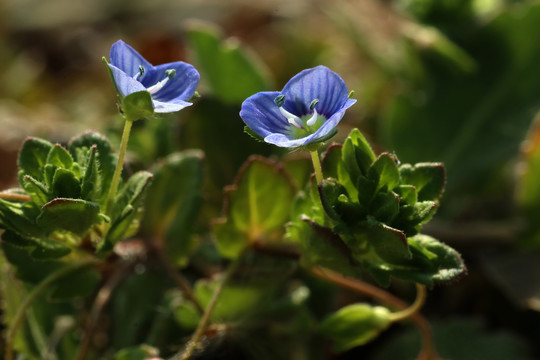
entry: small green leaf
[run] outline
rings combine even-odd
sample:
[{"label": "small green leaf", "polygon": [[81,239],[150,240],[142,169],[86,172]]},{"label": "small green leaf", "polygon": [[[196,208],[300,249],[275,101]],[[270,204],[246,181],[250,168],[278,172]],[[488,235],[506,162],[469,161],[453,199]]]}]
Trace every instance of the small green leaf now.
[{"label": "small green leaf", "polygon": [[379,222],[375,222],[371,224],[366,232],[367,240],[373,247],[378,256],[389,263],[393,263],[412,258],[409,249],[405,234],[403,232]]},{"label": "small green leaf", "polygon": [[379,192],[375,197],[372,202],[370,210],[370,214],[378,220],[385,223],[391,223],[394,218],[398,215],[399,211],[399,196],[393,192]]},{"label": "small green leaf", "polygon": [[391,155],[387,153],[383,153],[375,160],[371,166],[368,171],[368,177],[377,183],[376,190],[377,192],[381,189],[392,190],[400,184],[400,174],[396,163],[394,159]]},{"label": "small green leaf", "polygon": [[92,196],[96,190],[96,186],[99,182],[99,170],[96,158],[97,148],[96,144],[89,149],[88,159],[81,186],[81,198],[88,200],[92,199]]},{"label": "small green leaf", "polygon": [[31,137],[26,139],[19,153],[18,162],[19,169],[21,169],[24,173],[29,175],[40,181],[44,180],[42,171],[42,167],[46,164],[46,160],[49,152],[53,147],[53,144],[45,140]]},{"label": "small green leaf", "polygon": [[25,175],[22,181],[22,185],[24,189],[32,199],[35,204],[42,206],[49,201],[52,196],[51,195],[47,186],[42,183],[29,175]]},{"label": "small green leaf", "polygon": [[101,207],[96,203],[78,199],[56,198],[43,206],[42,212],[36,219],[38,225],[48,233],[58,230],[61,231],[68,231],[81,236],[85,234],[92,226],[101,222],[101,218],[98,215]]},{"label": "small green leaf", "polygon": [[223,218],[221,219],[217,219],[213,222],[212,226],[216,241],[217,249],[222,256],[230,259],[234,259],[238,257],[248,245],[250,240],[245,233],[239,231],[228,219]]},{"label": "small green leaf", "polygon": [[63,168],[58,168],[55,173],[53,179],[52,184],[52,188],[53,196],[57,198],[79,198],[81,194],[81,187],[79,181],[76,177],[74,173],[70,170]]},{"label": "small green leaf", "polygon": [[341,160],[341,153],[343,145],[339,144],[331,144],[327,149],[324,154],[322,158],[322,166],[323,174],[327,177],[338,178],[338,167]]},{"label": "small green leaf", "polygon": [[419,201],[429,200],[436,201],[441,197],[446,183],[446,175],[444,165],[440,163],[418,163],[413,166],[406,164],[400,166],[399,170],[403,184],[413,185],[417,189]]},{"label": "small green leaf", "polygon": [[35,218],[40,214],[40,209],[35,204],[31,203],[11,202],[0,198],[0,222],[3,228],[13,231],[25,237],[38,237],[43,236],[43,231],[35,223]]},{"label": "small green leaf", "polygon": [[69,152],[59,144],[55,144],[49,152],[47,156],[46,163],[52,165],[56,167],[60,167],[66,169],[71,169],[73,165],[73,159]]},{"label": "small green leaf", "polygon": [[399,185],[395,190],[395,191],[400,197],[400,202],[402,202],[409,205],[414,205],[418,200],[416,188],[412,185]]},{"label": "small green leaf", "polygon": [[149,117],[154,114],[154,106],[152,101],[151,94],[147,91],[138,91],[140,92],[135,92],[128,95],[122,99],[121,109],[127,121],[134,121]]},{"label": "small green leaf", "polygon": [[330,337],[334,340],[333,348],[335,352],[342,352],[367,343],[376,337],[380,332],[384,330],[391,324],[390,317],[391,312],[387,308],[379,306],[374,307],[367,304],[354,304],[345,307],[324,319],[319,326],[319,331]]},{"label": "small green leaf", "polygon": [[342,153],[342,160],[347,170],[349,170],[351,177],[354,181],[361,173],[365,175],[375,159],[375,155],[366,139],[358,129],[353,129],[349,135],[343,146]]}]

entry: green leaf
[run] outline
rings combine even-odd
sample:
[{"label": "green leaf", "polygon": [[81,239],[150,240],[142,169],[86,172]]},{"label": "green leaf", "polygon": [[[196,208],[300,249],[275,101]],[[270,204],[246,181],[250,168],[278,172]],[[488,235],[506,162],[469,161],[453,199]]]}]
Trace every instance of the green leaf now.
[{"label": "green leaf", "polygon": [[96,203],[78,199],[56,198],[43,206],[42,212],[36,219],[38,225],[48,233],[55,231],[68,231],[80,236],[82,236],[89,230],[91,226],[101,223],[101,219],[98,215],[101,207]]},{"label": "green leaf", "polygon": [[152,170],[154,176],[145,201],[145,212],[142,222],[142,229],[145,233],[150,234],[165,241],[167,252],[177,263],[188,256],[193,246],[191,234],[196,221],[202,198],[201,189],[203,178],[203,164],[204,154],[197,150],[190,150],[179,153],[173,153],[159,163]]},{"label": "green leaf", "polygon": [[66,169],[71,169],[73,165],[73,159],[69,152],[59,144],[55,144],[49,152],[47,156],[46,163],[52,165],[56,167],[60,167]]},{"label": "green leaf", "polygon": [[187,37],[189,45],[194,55],[199,70],[209,86],[213,95],[220,98],[225,103],[240,103],[249,96],[259,91],[271,88],[263,63],[240,46],[237,40],[231,39],[222,40],[219,31],[210,25],[204,24],[194,24],[187,29]]},{"label": "green leaf", "polygon": [[52,183],[52,188],[53,196],[57,198],[79,198],[81,194],[81,187],[79,181],[76,177],[74,173],[70,170],[63,168],[58,168],[55,172]]},{"label": "green leaf", "polygon": [[446,175],[444,165],[440,163],[418,163],[413,166],[406,164],[400,166],[399,171],[403,184],[413,185],[416,189],[418,194],[418,200],[421,201],[427,200],[436,201],[441,197],[446,183]]},{"label": "green leaf", "polygon": [[418,198],[416,188],[412,185],[399,185],[395,190],[395,191],[399,196],[400,197],[400,201],[404,204],[410,205],[414,205],[418,200]]},{"label": "green leaf", "polygon": [[236,226],[231,222],[224,218],[214,220],[212,224],[213,231],[215,236],[217,249],[221,255],[226,258],[233,259],[237,258],[244,250],[250,241],[246,234],[238,230]]},{"label": "green leaf", "polygon": [[389,316],[392,313],[386,308],[379,306],[374,307],[367,304],[354,304],[345,307],[324,319],[319,326],[319,331],[332,338],[334,342],[333,346],[334,352],[342,352],[365,344],[375,338],[379,333],[387,328],[391,324]]},{"label": "green leaf", "polygon": [[383,189],[392,190],[400,184],[400,174],[396,162],[394,158],[391,154],[387,153],[383,153],[376,159],[370,167],[368,171],[368,177],[372,180],[377,184],[376,191]]},{"label": "green leaf", "polygon": [[[364,240],[370,243],[379,257],[385,261],[392,263],[403,261],[411,258],[411,254],[408,245],[405,234],[403,232],[379,222],[373,222],[368,227],[367,231],[363,234],[367,238]],[[361,234],[359,238],[363,238]]]},{"label": "green leaf", "polygon": [[87,267],[71,273],[65,276],[57,283],[52,288],[49,297],[58,300],[63,300],[87,296],[93,293],[102,280],[100,271],[96,268],[92,267]]},{"label": "green leaf", "polygon": [[343,145],[342,152],[342,160],[345,167],[348,171],[353,181],[357,179],[359,175],[363,175],[367,174],[369,168],[375,160],[375,155],[366,139],[358,129],[353,129]]},{"label": "green leaf", "polygon": [[322,158],[322,168],[324,176],[327,177],[338,178],[338,167],[341,160],[341,153],[343,145],[335,143],[329,146],[326,150]]},{"label": "green leaf", "polygon": [[134,121],[149,117],[154,114],[154,106],[152,102],[151,94],[147,90],[132,93],[123,98],[122,97],[121,109],[125,117],[126,121]]},{"label": "green leaf", "polygon": [[375,197],[371,205],[370,214],[378,220],[385,223],[391,223],[398,214],[399,212],[399,196],[393,192],[379,192]]},{"label": "green leaf", "polygon": [[35,206],[36,205],[31,203],[11,202],[0,198],[0,220],[2,227],[8,230],[11,230],[25,237],[38,237],[43,236],[43,230],[36,225],[35,220],[41,210]]},{"label": "green leaf", "polygon": [[143,207],[142,203],[145,192],[150,184],[153,176],[150,172],[142,171],[131,176],[122,187],[115,197],[113,208],[111,214],[111,227],[107,235],[106,241],[100,244],[99,251],[108,251],[110,246],[136,233],[139,227],[139,221],[142,215]]},{"label": "green leaf", "polygon": [[[227,191],[227,200],[225,213],[227,221],[236,231],[245,235],[237,240],[245,247],[251,242],[264,239],[269,240],[276,237],[275,233],[279,231],[288,219],[294,194],[294,186],[289,177],[281,167],[271,161],[258,156],[252,156],[241,169],[234,184]],[[216,241],[220,242],[219,236]]]},{"label": "green leaf", "polygon": [[32,199],[35,204],[42,206],[49,201],[52,196],[51,195],[47,186],[37,180],[29,175],[25,175],[22,179],[22,185],[24,189]]},{"label": "green leaf", "polygon": [[18,162],[19,169],[20,169],[25,173],[40,181],[44,181],[42,169],[46,162],[49,151],[53,148],[53,144],[45,140],[31,137],[31,138],[26,139],[19,153]]}]

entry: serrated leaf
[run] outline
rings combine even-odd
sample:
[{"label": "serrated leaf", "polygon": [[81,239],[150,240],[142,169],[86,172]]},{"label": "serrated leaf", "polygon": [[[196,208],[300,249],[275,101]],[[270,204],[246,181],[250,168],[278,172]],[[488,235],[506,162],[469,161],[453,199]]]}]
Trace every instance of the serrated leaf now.
[{"label": "serrated leaf", "polygon": [[48,233],[55,231],[68,231],[80,236],[84,235],[92,226],[101,222],[101,218],[98,215],[101,207],[96,203],[79,199],[57,198],[42,206],[42,212],[36,219],[37,224]]},{"label": "serrated leaf", "polygon": [[222,40],[219,31],[210,25],[204,24],[193,24],[187,31],[187,37],[189,45],[194,54],[199,70],[209,86],[213,95],[219,98],[226,103],[239,104],[249,96],[259,91],[271,88],[262,62],[242,48],[236,40],[230,39]]},{"label": "serrated leaf", "polygon": [[59,144],[55,144],[49,152],[47,156],[46,163],[52,165],[56,167],[60,167],[66,169],[70,169],[73,165],[73,159],[69,152]]},{"label": "serrated leaf", "polygon": [[379,222],[375,222],[370,224],[365,234],[367,236],[367,240],[373,247],[378,256],[389,263],[393,263],[411,258],[411,254],[409,250],[405,234],[401,231],[388,226]]},{"label": "serrated leaf", "polygon": [[145,212],[142,222],[142,230],[146,233],[151,234],[163,240],[168,254],[177,262],[181,259],[187,257],[192,247],[191,233],[197,218],[202,196],[201,189],[203,178],[203,162],[204,154],[196,149],[170,155],[156,166],[152,171],[154,175],[145,203]]},{"label": "serrated leaf", "polygon": [[76,177],[74,173],[70,170],[63,168],[58,168],[55,172],[52,183],[52,188],[53,196],[57,198],[79,198],[81,194],[81,187],[79,181]]},{"label": "serrated leaf", "polygon": [[417,191],[419,201],[431,200],[432,201],[437,201],[443,193],[446,181],[446,175],[444,165],[440,163],[418,163],[413,166],[406,164],[400,166],[399,171],[403,184],[408,184],[414,186]]},{"label": "serrated leaf", "polygon": [[332,338],[334,342],[333,349],[336,352],[342,352],[367,343],[373,339],[390,325],[390,311],[386,308],[379,306],[373,306],[366,304],[354,304],[345,307],[324,319],[319,326],[319,331]]},{"label": "serrated leaf", "polygon": [[49,152],[52,148],[53,144],[45,140],[31,137],[31,138],[26,139],[19,153],[18,162],[19,169],[21,169],[24,173],[29,175],[40,181],[44,180],[43,178],[42,167],[46,164],[46,160]]},{"label": "serrated leaf", "polygon": [[397,164],[392,155],[387,153],[383,153],[377,158],[369,168],[368,173],[368,177],[377,184],[376,187],[376,191],[383,189],[392,190],[400,184],[400,175]]}]

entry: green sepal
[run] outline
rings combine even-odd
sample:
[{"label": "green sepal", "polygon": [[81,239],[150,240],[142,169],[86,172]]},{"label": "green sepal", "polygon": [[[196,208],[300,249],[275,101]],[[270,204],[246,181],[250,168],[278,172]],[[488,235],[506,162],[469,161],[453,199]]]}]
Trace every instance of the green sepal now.
[{"label": "green sepal", "polygon": [[154,107],[151,96],[150,92],[145,90],[132,93],[123,98],[121,104],[121,109],[126,121],[134,121],[149,117],[154,114]]},{"label": "green sepal", "polygon": [[18,160],[18,168],[23,171],[23,173],[31,176],[40,181],[44,181],[42,170],[47,161],[47,157],[50,151],[53,147],[53,144],[48,141],[37,138],[31,137],[26,139],[19,153]]},{"label": "green sepal", "polygon": [[255,140],[259,142],[264,142],[264,138],[259,135],[249,128],[248,126],[244,126],[244,133],[248,134],[250,136]]},{"label": "green sepal", "polygon": [[444,165],[441,163],[418,163],[413,166],[409,164],[404,164],[400,166],[399,171],[402,179],[402,183],[412,185],[417,189],[418,197],[419,202],[427,200],[436,201],[442,196],[446,182],[446,174]]},{"label": "green sepal", "polygon": [[390,317],[391,312],[387,308],[379,306],[372,306],[368,304],[352,304],[341,309],[324,319],[319,326],[319,331],[333,339],[333,350],[336,352],[342,352],[367,343],[376,337],[380,332],[384,330],[391,324]]},{"label": "green sepal", "polygon": [[101,207],[96,203],[80,199],[56,198],[44,205],[41,213],[36,220],[37,224],[48,234],[54,231],[68,231],[80,236],[85,235],[88,230],[93,226],[101,222],[101,218],[98,215]]},{"label": "green sepal", "polygon": [[79,198],[81,195],[81,188],[79,180],[72,171],[64,168],[58,168],[55,172],[52,183],[52,193],[55,198]]},{"label": "green sepal", "polygon": [[203,165],[204,155],[202,151],[196,150],[187,150],[179,153],[173,153],[156,165],[152,170],[154,176],[145,201],[145,212],[142,222],[142,231],[152,236],[162,237],[168,254],[177,264],[184,261],[189,255],[194,246],[192,231],[196,222],[202,200],[201,190],[203,179]]},{"label": "green sepal", "polygon": [[392,190],[400,184],[400,174],[396,162],[391,154],[387,153],[382,153],[373,163],[370,167],[368,171],[368,177],[376,183],[376,191],[383,190]]},{"label": "green sepal", "polygon": [[73,158],[66,149],[59,144],[55,144],[49,152],[47,156],[46,163],[52,165],[56,167],[60,167],[66,169],[71,169],[73,165]]}]

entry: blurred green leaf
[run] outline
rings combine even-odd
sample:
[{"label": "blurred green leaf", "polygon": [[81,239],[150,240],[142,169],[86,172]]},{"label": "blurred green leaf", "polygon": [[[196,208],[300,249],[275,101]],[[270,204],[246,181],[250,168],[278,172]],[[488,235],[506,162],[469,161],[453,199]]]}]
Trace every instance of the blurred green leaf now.
[{"label": "blurred green leaf", "polygon": [[158,357],[159,353],[158,349],[152,347],[147,345],[138,345],[140,346],[127,348],[119,351],[115,354],[113,360],[146,360],[153,359]]},{"label": "blurred green leaf", "polygon": [[222,40],[218,30],[210,25],[199,23],[189,27],[187,31],[188,42],[196,60],[198,68],[211,90],[213,95],[219,98],[226,103],[240,103],[254,93],[271,88],[262,63],[250,53],[241,47],[237,40],[231,38]]},{"label": "blurred green leaf", "polygon": [[364,344],[370,341],[390,325],[389,315],[390,311],[386,308],[379,306],[374,307],[367,304],[354,304],[345,307],[324,319],[319,326],[319,331],[333,339],[333,348],[335,352],[342,352]]},{"label": "blurred green leaf", "polygon": [[148,190],[145,205],[145,212],[142,222],[142,230],[160,241],[165,241],[165,245],[168,255],[178,263],[187,257],[193,247],[191,232],[194,228],[202,198],[201,189],[203,178],[203,164],[204,154],[197,150],[191,150],[172,154],[157,164],[152,170],[154,175],[152,183]]}]

